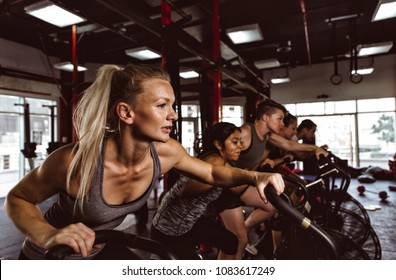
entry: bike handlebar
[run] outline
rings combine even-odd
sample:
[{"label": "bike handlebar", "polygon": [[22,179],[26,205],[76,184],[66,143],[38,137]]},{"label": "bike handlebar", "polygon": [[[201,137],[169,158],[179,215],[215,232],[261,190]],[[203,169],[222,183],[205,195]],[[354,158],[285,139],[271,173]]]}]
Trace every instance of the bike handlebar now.
[{"label": "bike handlebar", "polygon": [[331,236],[312,221],[290,205],[290,204],[277,195],[276,191],[272,185],[268,185],[264,190],[266,196],[269,202],[277,209],[281,212],[285,214],[294,221],[301,227],[309,231],[317,237],[324,241],[328,246],[330,250],[331,254],[331,259],[338,259],[339,254],[339,250],[337,244]]},{"label": "bike handlebar", "polygon": [[[161,259],[176,260],[177,258],[174,254],[169,251],[163,244],[157,241],[151,239],[138,236],[137,235],[115,230],[99,230],[95,232],[95,244],[105,243],[112,244],[116,244],[124,246],[130,248],[138,249],[150,252],[158,255]],[[74,250],[70,247],[66,245],[57,245],[47,251],[44,257],[49,260],[60,260],[74,253]]]}]

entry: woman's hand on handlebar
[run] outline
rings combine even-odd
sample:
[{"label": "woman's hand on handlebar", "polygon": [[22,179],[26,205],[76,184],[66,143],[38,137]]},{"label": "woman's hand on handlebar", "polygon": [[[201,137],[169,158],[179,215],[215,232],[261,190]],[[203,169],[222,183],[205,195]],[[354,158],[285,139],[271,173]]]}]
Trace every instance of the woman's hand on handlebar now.
[{"label": "woman's hand on handlebar", "polygon": [[73,249],[77,253],[81,253],[82,257],[87,257],[91,253],[95,240],[95,232],[91,229],[86,226],[82,223],[78,223],[74,224],[71,224],[61,229],[55,230],[49,237],[45,247],[47,248],[51,248],[57,245],[63,244],[67,245]]},{"label": "woman's hand on handlebar", "polygon": [[283,155],[282,162],[283,163],[287,164],[294,160],[294,154],[290,153],[287,153],[284,157]]},{"label": "woman's hand on handlebar", "polygon": [[262,200],[263,198],[264,203],[268,203],[268,201],[264,193],[264,191],[265,187],[269,184],[271,184],[277,193],[278,195],[282,193],[283,193],[285,187],[284,182],[282,176],[278,173],[274,173],[258,172],[259,180],[262,181],[258,184],[257,189],[261,198]]},{"label": "woman's hand on handlebar", "polygon": [[271,168],[274,168],[275,167],[275,163],[274,160],[267,158],[262,162],[262,163],[260,167],[261,168],[263,168],[263,166],[267,165]]},{"label": "woman's hand on handlebar", "polygon": [[327,158],[329,154],[329,152],[325,150],[320,147],[317,147],[315,150],[315,155],[318,161],[319,160],[321,159],[321,155],[322,155]]}]

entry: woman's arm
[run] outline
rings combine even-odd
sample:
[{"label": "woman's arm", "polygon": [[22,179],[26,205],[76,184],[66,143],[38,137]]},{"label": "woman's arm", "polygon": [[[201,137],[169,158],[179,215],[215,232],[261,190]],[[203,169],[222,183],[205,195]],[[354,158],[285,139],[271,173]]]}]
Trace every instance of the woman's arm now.
[{"label": "woman's arm", "polygon": [[[187,183],[183,185],[182,191],[181,193],[183,197],[194,197],[203,193],[214,187],[213,185],[209,185],[209,184],[192,179]],[[222,166],[226,165],[225,161],[224,160],[220,155],[214,153],[209,155],[202,159],[204,161],[209,163],[213,165],[222,165]]]},{"label": "woman's arm", "polygon": [[[261,197],[266,201],[264,193],[265,185],[272,184],[279,194],[284,191],[284,183],[282,178],[279,174],[271,173],[266,173],[250,171],[221,165],[214,165],[190,156],[180,144],[176,140],[171,140],[166,143],[158,150],[161,160],[161,166],[164,161],[166,167],[162,171],[167,172],[172,167],[173,167],[190,177],[205,183],[219,187],[234,187],[246,184],[256,186]],[[166,145],[168,149],[164,149]],[[170,166],[171,161],[173,166]]]},{"label": "woman's arm", "polygon": [[70,163],[71,147],[67,146],[55,151],[38,167],[29,172],[8,194],[5,203],[4,207],[10,218],[19,230],[34,243],[45,250],[59,244],[66,244],[72,247],[76,252],[80,252],[87,256],[92,247],[94,236],[94,232],[82,224],[76,224],[60,230],[55,228],[46,221],[37,205],[62,190],[66,192],[66,176],[68,167]]}]

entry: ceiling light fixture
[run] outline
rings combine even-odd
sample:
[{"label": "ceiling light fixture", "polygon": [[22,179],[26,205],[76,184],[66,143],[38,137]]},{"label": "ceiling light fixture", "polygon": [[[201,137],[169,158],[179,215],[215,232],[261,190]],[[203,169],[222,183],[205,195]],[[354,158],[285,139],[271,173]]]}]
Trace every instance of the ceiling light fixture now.
[{"label": "ceiling light fixture", "polygon": [[42,1],[25,7],[24,9],[26,13],[49,23],[55,25],[59,27],[63,27],[71,25],[80,23],[86,21],[86,19],[68,11],[48,1]]},{"label": "ceiling light fixture", "polygon": [[377,54],[386,53],[393,47],[393,42],[391,41],[387,42],[386,42],[371,44],[366,44],[358,45],[357,47],[358,53],[356,54],[360,57],[364,56],[368,56]]},{"label": "ceiling light fixture", "polygon": [[372,21],[378,21],[394,17],[396,17],[396,1],[394,0],[379,0],[379,1],[374,12],[372,17]]},{"label": "ceiling light fixture", "polygon": [[276,48],[276,52],[279,53],[285,53],[290,52],[292,48],[291,45],[291,41],[289,40],[285,43],[287,44],[281,45],[281,44]]},{"label": "ceiling light fixture", "polygon": [[[271,76],[272,76],[271,80],[270,80],[272,84],[278,84],[290,82],[289,71],[288,67],[283,67],[285,68],[280,68],[271,70]],[[279,73],[282,72],[284,73]]]},{"label": "ceiling light fixture", "polygon": [[264,69],[275,68],[280,66],[280,62],[276,58],[274,59],[269,59],[265,60],[255,61],[254,64],[257,69]]},{"label": "ceiling light fixture", "polygon": [[278,84],[290,82],[290,78],[288,77],[285,77],[281,78],[272,78],[271,81],[272,84]]},{"label": "ceiling light fixture", "polygon": [[136,58],[140,60],[146,60],[160,58],[161,56],[160,54],[146,47],[139,47],[141,48],[137,48],[125,50],[126,55]]},{"label": "ceiling light fixture", "polygon": [[[73,72],[74,70],[74,65],[70,62],[60,62],[60,63],[53,64],[54,68],[65,71],[69,72]],[[77,71],[80,72],[81,72],[89,70],[85,67],[81,66],[77,66]]]},{"label": "ceiling light fixture", "polygon": [[261,30],[258,24],[254,24],[248,25],[232,28],[226,29],[226,33],[233,43],[236,44],[248,43],[263,40],[263,36],[261,32]]},{"label": "ceiling light fixture", "polygon": [[372,67],[360,67],[356,70],[352,70],[351,73],[352,75],[356,74],[361,75],[366,75],[371,74],[374,70],[374,68]]},{"label": "ceiling light fixture", "polygon": [[188,79],[195,78],[199,77],[199,73],[195,72],[197,71],[190,70],[188,71],[184,71],[179,73],[180,77],[185,78],[183,79]]},{"label": "ceiling light fixture", "polygon": [[374,57],[372,56],[360,59],[358,64],[360,64],[355,71],[353,68],[351,71],[351,75],[366,75],[371,74],[374,70]]}]

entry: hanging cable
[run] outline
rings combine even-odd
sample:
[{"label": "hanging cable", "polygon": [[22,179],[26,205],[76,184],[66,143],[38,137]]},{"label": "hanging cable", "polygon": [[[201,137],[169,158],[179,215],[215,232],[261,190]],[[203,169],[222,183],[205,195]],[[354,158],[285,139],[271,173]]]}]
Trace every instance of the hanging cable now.
[{"label": "hanging cable", "polygon": [[337,42],[336,31],[336,24],[335,22],[331,22],[332,26],[332,36],[333,50],[334,68],[334,73],[330,78],[330,80],[333,85],[337,85],[341,84],[342,80],[343,80],[341,75],[338,72],[338,62],[337,49],[337,45],[336,40]]}]

